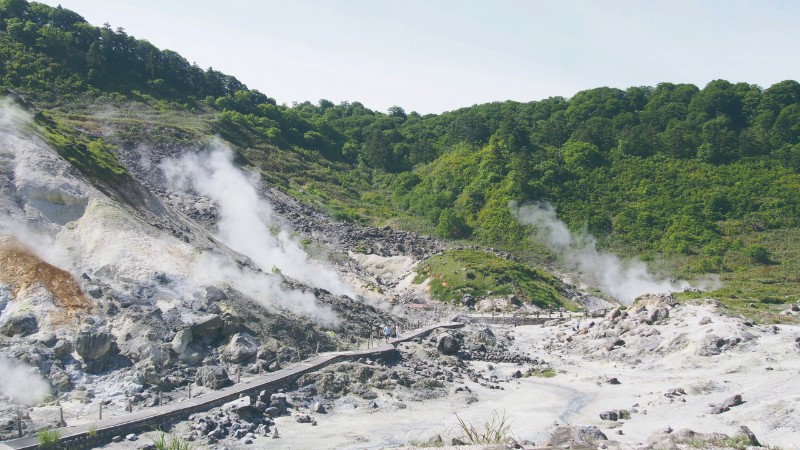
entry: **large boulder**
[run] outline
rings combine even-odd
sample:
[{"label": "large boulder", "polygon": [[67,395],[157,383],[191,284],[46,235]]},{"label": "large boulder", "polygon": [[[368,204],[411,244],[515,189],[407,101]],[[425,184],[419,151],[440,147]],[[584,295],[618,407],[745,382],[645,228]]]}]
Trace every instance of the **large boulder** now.
[{"label": "large boulder", "polygon": [[85,360],[95,360],[111,354],[115,353],[117,349],[114,336],[107,332],[103,331],[85,331],[78,334],[75,339],[74,348],[77,353]]},{"label": "large boulder", "polygon": [[245,333],[236,333],[231,338],[229,343],[223,352],[222,356],[225,361],[236,364],[241,363],[255,357],[259,349],[258,344],[253,337]]},{"label": "large boulder", "polygon": [[0,325],[0,334],[10,337],[17,336],[15,335],[25,336],[36,333],[39,329],[37,320],[34,315],[27,313],[9,315]]},{"label": "large boulder", "polygon": [[205,366],[197,369],[195,381],[198,386],[204,386],[213,389],[219,389],[231,385],[232,382],[229,378],[225,368],[218,366]]},{"label": "large boulder", "polygon": [[438,338],[437,346],[437,350],[441,353],[447,355],[455,355],[461,347],[461,341],[453,335],[449,333],[442,333]]}]

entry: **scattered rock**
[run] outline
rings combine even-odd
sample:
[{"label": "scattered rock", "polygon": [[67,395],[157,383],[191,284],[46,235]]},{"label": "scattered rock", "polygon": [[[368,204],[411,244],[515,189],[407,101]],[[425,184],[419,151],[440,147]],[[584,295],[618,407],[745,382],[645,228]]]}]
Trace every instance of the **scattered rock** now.
[{"label": "scattered rock", "polygon": [[443,445],[443,440],[440,434],[437,434],[432,436],[425,442],[430,446],[434,446],[438,447]]},{"label": "scattered rock", "polygon": [[567,445],[572,446],[572,444],[593,444],[599,441],[607,441],[606,435],[595,426],[584,427],[582,426],[557,426],[549,438],[541,445],[544,447],[559,447],[566,448]]},{"label": "scattered rock", "polygon": [[613,410],[609,410],[611,411],[605,411],[600,413],[599,417],[603,420],[617,421],[619,417],[618,412]]},{"label": "scattered rock", "polygon": [[710,413],[713,414],[719,414],[723,413],[727,411],[732,407],[740,405],[743,403],[742,397],[739,393],[731,397],[730,397],[721,403],[717,405],[712,406]]},{"label": "scattered rock", "polygon": [[607,351],[611,351],[614,349],[625,345],[625,341],[617,337],[612,337],[607,339],[604,345]]},{"label": "scattered rock", "polygon": [[295,417],[296,422],[301,423],[310,423],[312,422],[312,418],[310,415],[306,414],[296,414]]}]

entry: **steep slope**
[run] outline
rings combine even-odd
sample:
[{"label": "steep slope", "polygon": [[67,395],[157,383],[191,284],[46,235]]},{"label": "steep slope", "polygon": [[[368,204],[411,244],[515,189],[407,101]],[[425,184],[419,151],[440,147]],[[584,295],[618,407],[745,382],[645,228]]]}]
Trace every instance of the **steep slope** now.
[{"label": "steep slope", "polygon": [[[267,371],[281,351],[298,358],[316,349],[350,345],[332,332],[344,325],[355,335],[365,336],[375,323],[388,320],[388,313],[363,303],[333,267],[309,257],[283,225],[268,218],[240,242],[267,240],[266,255],[251,252],[252,259],[220,242],[220,220],[195,221],[170,205],[203,203],[212,211],[220,206],[190,190],[170,190],[160,174],[165,202],[142,185],[132,174],[103,193],[31,130],[36,128],[31,115],[14,106],[3,106],[0,133],[0,300],[0,350],[14,360],[28,363],[52,385],[52,395],[73,408],[90,399],[86,389],[121,409],[129,402],[147,402],[155,389],[168,390],[191,381],[198,366],[234,365]],[[239,194],[254,197],[254,207],[268,208],[244,174],[225,160],[233,181],[245,182]],[[26,386],[27,380],[17,379],[3,386],[0,398]],[[288,277],[289,272],[302,277],[304,269],[317,275],[301,283]],[[12,417],[3,417],[3,434],[15,430]],[[133,185],[138,195],[116,195]],[[118,388],[123,377],[135,380]],[[337,295],[319,287],[338,290]],[[192,207],[193,215],[203,208]],[[5,402],[0,410],[9,411]]]}]

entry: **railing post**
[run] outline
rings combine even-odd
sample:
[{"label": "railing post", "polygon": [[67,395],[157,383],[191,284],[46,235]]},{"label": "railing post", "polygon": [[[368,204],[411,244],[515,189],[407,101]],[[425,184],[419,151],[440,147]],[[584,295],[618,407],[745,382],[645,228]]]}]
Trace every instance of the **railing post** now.
[{"label": "railing post", "polygon": [[23,436],[22,427],[22,419],[21,412],[19,408],[17,408],[17,420],[18,436],[21,438]]},{"label": "railing post", "polygon": [[102,418],[103,409],[103,405],[101,402],[99,405],[99,420],[102,420],[103,416]]}]

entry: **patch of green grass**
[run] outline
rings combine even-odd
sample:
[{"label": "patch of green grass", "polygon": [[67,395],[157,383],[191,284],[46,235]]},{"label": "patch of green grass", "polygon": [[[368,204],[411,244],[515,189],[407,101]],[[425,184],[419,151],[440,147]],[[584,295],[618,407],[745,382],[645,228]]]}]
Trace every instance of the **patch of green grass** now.
[{"label": "patch of green grass", "polygon": [[36,132],[51,145],[66,159],[83,173],[88,176],[97,178],[103,181],[118,181],[127,174],[126,168],[118,161],[116,151],[117,147],[107,144],[101,139],[93,139],[62,123],[49,113],[42,112],[35,115]]},{"label": "patch of green grass", "polygon": [[527,377],[531,376],[543,378],[551,378],[556,376],[556,371],[551,368],[546,368],[548,369],[538,370],[531,369],[523,375]]},{"label": "patch of green grass", "polygon": [[573,307],[559,291],[561,283],[558,279],[526,264],[498,257],[492,254],[477,250],[457,250],[431,257],[426,264],[420,266],[415,280],[418,284],[429,278],[432,297],[442,301],[456,301],[468,294],[475,297],[516,295],[520,301],[532,303],[540,307],[557,306]]},{"label": "patch of green grass", "polygon": [[694,448],[704,449],[712,447],[739,450],[745,450],[751,447],[748,437],[743,435],[739,435],[732,437],[727,437],[719,439],[693,439],[686,443]]},{"label": "patch of green grass", "polygon": [[39,449],[52,449],[57,448],[60,441],[61,435],[60,431],[57,429],[47,429],[38,432],[37,436],[38,446]]},{"label": "patch of green grass", "polygon": [[173,433],[167,433],[159,431],[155,437],[150,437],[153,441],[154,445],[157,450],[190,450],[196,448],[190,442]]}]

